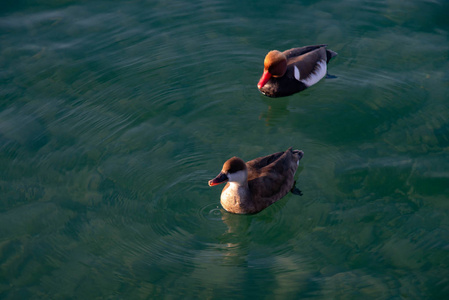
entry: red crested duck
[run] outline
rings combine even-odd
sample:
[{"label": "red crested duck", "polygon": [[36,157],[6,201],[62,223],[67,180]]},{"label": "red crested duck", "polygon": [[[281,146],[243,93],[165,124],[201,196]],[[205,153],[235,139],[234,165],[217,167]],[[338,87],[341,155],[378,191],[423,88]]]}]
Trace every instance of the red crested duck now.
[{"label": "red crested duck", "polygon": [[337,53],[331,50],[326,49],[326,45],[313,45],[290,49],[283,52],[275,50],[270,51],[266,56],[264,62],[264,72],[257,85],[259,90],[265,95],[271,97],[279,97],[288,96],[301,91],[319,82],[327,73],[327,64]]},{"label": "red crested duck", "polygon": [[227,182],[222,191],[220,200],[221,204],[226,211],[237,214],[252,214],[260,212],[283,197],[290,191],[295,190],[295,182],[294,177],[300,161],[304,154],[302,150],[293,150],[290,147],[287,151],[275,153],[270,155],[254,159],[245,163],[243,160],[237,157],[233,157],[225,162],[221,171],[216,177],[208,182],[209,186],[214,186],[222,183]]}]

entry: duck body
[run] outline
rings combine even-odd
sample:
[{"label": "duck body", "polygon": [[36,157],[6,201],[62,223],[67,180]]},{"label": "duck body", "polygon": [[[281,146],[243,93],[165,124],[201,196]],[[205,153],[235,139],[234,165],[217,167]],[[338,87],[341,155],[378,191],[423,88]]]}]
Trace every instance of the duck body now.
[{"label": "duck body", "polygon": [[245,163],[241,158],[234,157],[226,161],[223,166],[222,171],[213,179],[209,181],[209,185],[212,186],[227,182],[221,193],[220,202],[224,209],[229,212],[239,214],[252,214],[257,213],[274,203],[286,195],[294,186],[295,181],[294,177],[300,161],[304,154],[303,151],[288,149],[287,151],[275,153],[270,155],[254,159]]},{"label": "duck body", "polygon": [[326,49],[326,45],[311,45],[287,50],[283,52],[275,50],[269,52],[265,58],[264,65],[264,72],[258,84],[259,90],[265,95],[271,97],[279,97],[288,96],[301,91],[319,82],[327,73],[327,65],[331,58],[337,55],[333,50]]}]

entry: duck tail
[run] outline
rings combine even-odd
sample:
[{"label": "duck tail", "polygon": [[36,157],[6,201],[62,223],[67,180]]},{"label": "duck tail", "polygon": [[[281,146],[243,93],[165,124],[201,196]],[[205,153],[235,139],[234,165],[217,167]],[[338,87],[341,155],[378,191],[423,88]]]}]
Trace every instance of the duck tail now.
[{"label": "duck tail", "polygon": [[329,49],[326,49],[327,61],[328,64],[330,60],[334,57],[338,55],[338,53]]},{"label": "duck tail", "polygon": [[289,148],[294,155],[298,155],[298,163],[300,159],[301,160],[304,155],[304,152],[301,150],[292,150],[292,148]]}]

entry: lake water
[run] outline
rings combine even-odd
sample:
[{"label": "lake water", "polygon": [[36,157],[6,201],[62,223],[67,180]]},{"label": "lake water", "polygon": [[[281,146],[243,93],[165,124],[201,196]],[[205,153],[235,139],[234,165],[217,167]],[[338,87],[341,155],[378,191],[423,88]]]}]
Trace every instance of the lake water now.
[{"label": "lake water", "polygon": [[[226,1],[222,0],[106,1],[56,0],[32,1],[20,0],[0,3],[0,299],[10,299],[449,299],[449,2],[444,0],[414,1],[392,0],[351,1]],[[231,215],[222,210],[219,201],[222,186],[210,188],[206,183],[219,172],[224,161],[235,155],[246,160],[284,150],[291,146],[305,152],[296,176],[303,196],[290,194],[259,214],[247,216]],[[258,92],[256,85],[262,73],[264,56],[269,50],[325,43],[339,54],[327,68],[337,78],[327,78],[306,91],[285,98],[271,99]]]}]

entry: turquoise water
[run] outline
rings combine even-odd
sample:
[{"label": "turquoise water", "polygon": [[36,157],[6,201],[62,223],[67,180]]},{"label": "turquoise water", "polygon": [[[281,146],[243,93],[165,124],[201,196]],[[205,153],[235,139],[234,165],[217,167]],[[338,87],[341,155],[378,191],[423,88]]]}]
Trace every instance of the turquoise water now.
[{"label": "turquoise water", "polygon": [[[446,299],[449,295],[449,2],[445,1],[292,1],[280,3],[272,1],[39,1],[22,1],[0,3],[0,299],[205,299]],[[222,211],[219,201],[221,187],[208,187],[207,182],[217,174],[225,160],[235,155],[247,160],[292,147],[305,151],[296,177],[303,196],[290,195],[257,215],[237,216]],[[337,78],[324,80],[308,90],[286,98],[270,99],[259,93],[256,86],[263,69],[263,58],[269,50],[324,43],[339,54],[329,65],[329,72]]]}]

